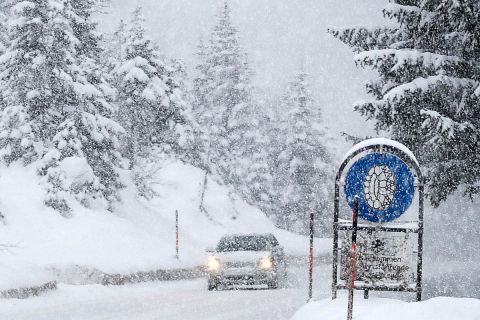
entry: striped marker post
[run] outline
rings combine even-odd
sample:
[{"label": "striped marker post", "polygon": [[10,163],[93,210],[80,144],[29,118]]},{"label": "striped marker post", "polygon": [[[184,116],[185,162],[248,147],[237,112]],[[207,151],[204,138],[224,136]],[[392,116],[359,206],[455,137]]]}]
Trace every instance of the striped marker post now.
[{"label": "striped marker post", "polygon": [[310,214],[310,227],[309,236],[310,240],[309,257],[309,283],[308,300],[309,302],[312,298],[313,284],[313,276],[314,244],[314,214],[313,210]]},{"label": "striped marker post", "polygon": [[352,213],[352,242],[350,254],[350,265],[349,263],[350,271],[349,292],[348,301],[347,320],[351,320],[353,315],[353,309],[354,287],[356,267],[356,240],[357,234],[358,212],[358,205],[359,197],[355,195],[353,208]]}]

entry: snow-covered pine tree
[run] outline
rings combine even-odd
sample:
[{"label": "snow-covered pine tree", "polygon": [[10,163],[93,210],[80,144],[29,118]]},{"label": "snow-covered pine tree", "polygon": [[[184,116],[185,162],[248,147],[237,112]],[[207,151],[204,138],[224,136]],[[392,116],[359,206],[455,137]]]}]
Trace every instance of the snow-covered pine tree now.
[{"label": "snow-covered pine tree", "polygon": [[8,38],[6,23],[7,19],[6,12],[7,9],[0,4],[0,55],[3,54],[6,48],[7,44],[7,36]]},{"label": "snow-covered pine tree", "polygon": [[370,67],[378,72],[378,79],[367,85],[367,92],[372,96],[373,100],[358,103],[354,108],[367,118],[375,121],[376,129],[388,133],[390,137],[403,143],[412,149],[427,172],[430,201],[436,206],[461,186],[466,186],[466,195],[480,194],[480,88],[480,2],[476,0],[393,0],[384,10],[384,16],[393,22],[388,27],[335,29],[329,31],[336,37],[353,48],[356,62],[363,67]]},{"label": "snow-covered pine tree", "polygon": [[106,50],[108,53],[110,59],[112,59],[113,68],[115,67],[115,63],[126,61],[124,56],[125,52],[125,48],[127,40],[126,35],[127,29],[128,27],[124,20],[122,19],[113,35],[112,41],[108,45],[110,46]]},{"label": "snow-covered pine tree", "polygon": [[264,210],[268,207],[271,200],[269,190],[272,178],[268,165],[268,148],[269,140],[265,128],[268,124],[256,104],[250,102],[247,104],[239,106],[238,113],[234,111],[231,118],[229,135],[230,143],[230,154],[232,161],[233,168],[231,168],[232,174],[229,181],[233,186],[247,202]]},{"label": "snow-covered pine tree", "polygon": [[181,122],[173,122],[172,133],[170,141],[170,146],[178,158],[191,164],[195,165],[197,161],[196,151],[197,147],[197,136],[200,132],[200,129],[193,115],[192,104],[193,99],[191,90],[190,89],[190,79],[184,62],[179,59],[172,59],[169,63],[172,70],[171,75],[175,82],[182,100],[184,103],[178,106]]},{"label": "snow-covered pine tree", "polygon": [[237,72],[236,68],[239,64],[239,48],[237,38],[237,32],[231,24],[230,19],[230,12],[226,3],[224,9],[220,15],[212,33],[208,44],[200,43],[198,55],[201,62],[197,66],[198,75],[194,80],[194,93],[195,97],[194,112],[196,120],[204,131],[204,149],[207,154],[203,157],[207,163],[208,170],[219,175],[223,181],[230,184],[233,174],[231,170],[233,166],[230,151],[230,143],[228,135],[228,125],[232,108],[236,101],[232,101],[232,88],[238,78],[231,75]]},{"label": "snow-covered pine tree", "polygon": [[282,100],[281,108],[286,115],[279,130],[281,136],[285,141],[278,155],[278,168],[274,187],[279,188],[278,193],[282,195],[280,199],[282,215],[277,217],[277,223],[284,228],[303,233],[308,233],[309,216],[312,211],[316,214],[316,221],[322,232],[329,226],[328,219],[330,213],[328,209],[329,197],[329,188],[332,176],[331,158],[326,146],[325,135],[321,127],[321,111],[319,106],[313,99],[309,89],[308,76],[305,72],[301,72],[289,86]]},{"label": "snow-covered pine tree", "polygon": [[267,125],[264,125],[265,133],[264,133],[268,140],[268,144],[265,148],[268,156],[267,161],[267,166],[269,170],[270,181],[268,191],[269,204],[263,209],[267,214],[276,223],[284,225],[282,218],[279,221],[277,216],[282,215],[282,197],[285,192],[282,188],[284,180],[282,179],[280,165],[280,154],[285,150],[285,141],[287,134],[286,130],[287,126],[285,123],[285,113],[280,110],[283,104],[279,99],[268,105],[271,112],[266,121]]},{"label": "snow-covered pine tree", "polygon": [[209,100],[211,89],[213,86],[213,79],[210,74],[210,65],[207,61],[208,57],[207,46],[201,39],[198,49],[197,54],[199,62],[196,66],[196,76],[193,81],[192,98],[192,113],[195,123],[198,124],[198,131],[195,136],[195,143],[192,149],[195,165],[203,169],[208,173],[214,169],[210,161],[210,155],[212,152],[212,140],[215,136],[215,133],[219,133],[221,128],[216,125],[221,121],[216,120],[215,116],[220,116],[211,109],[212,105]]},{"label": "snow-covered pine tree", "polygon": [[52,136],[55,114],[49,112],[48,96],[51,92],[47,75],[49,48],[45,38],[49,29],[48,20],[49,9],[47,0],[35,0],[30,2],[16,1],[11,2],[5,9],[9,18],[7,22],[9,44],[0,58],[0,77],[2,99],[4,104],[0,121],[0,156],[7,165],[20,159],[25,165],[41,157],[43,150],[44,137],[48,135]]},{"label": "snow-covered pine tree", "polygon": [[[3,55],[6,49],[7,45],[8,36],[7,29],[7,22],[8,8],[4,5],[6,4],[0,4],[0,56]],[[5,106],[2,95],[0,93],[0,117],[2,113]]]},{"label": "snow-covered pine tree", "polygon": [[240,81],[234,86],[238,91],[233,90],[232,95],[238,98],[238,102],[233,105],[227,128],[229,144],[229,153],[232,158],[229,181],[239,191],[244,199],[248,202],[262,208],[269,202],[269,194],[267,189],[271,180],[270,172],[268,168],[268,154],[267,150],[268,140],[264,130],[265,122],[266,118],[260,104],[255,103],[252,98],[252,87],[250,83],[250,72],[247,62],[248,60],[245,54],[243,69],[240,69]]},{"label": "snow-covered pine tree", "polygon": [[265,213],[269,214],[270,209],[274,200],[272,197],[273,177],[269,159],[269,149],[271,141],[268,136],[270,123],[269,119],[266,115],[256,114],[255,117],[259,117],[259,121],[254,122],[259,126],[250,128],[252,137],[247,136],[245,140],[247,143],[250,138],[253,143],[250,148],[244,148],[243,153],[247,158],[250,163],[240,173],[242,177],[243,188],[247,201],[261,209]]},{"label": "snow-covered pine tree", "polygon": [[73,33],[78,40],[76,47],[77,53],[80,55],[87,56],[93,59],[98,60],[102,50],[100,46],[101,35],[97,30],[97,23],[92,21],[92,15],[97,11],[102,0],[70,0],[72,11],[75,14],[72,18],[71,22]]},{"label": "snow-covered pine tree", "polygon": [[[106,74],[107,80],[110,85],[114,91],[120,84],[116,82],[121,80],[114,75],[114,71],[117,66],[125,60],[123,55],[125,54],[126,36],[127,24],[121,19],[116,31],[112,34],[102,34],[101,41],[100,45],[102,50],[102,53],[99,59],[100,64],[105,71],[104,74]],[[116,91],[113,95],[116,100]],[[116,106],[117,102],[115,100],[114,103]]]},{"label": "snow-covered pine tree", "polygon": [[125,153],[130,162],[130,169],[134,168],[138,157],[146,157],[155,146],[165,148],[169,145],[175,144],[178,139],[178,133],[174,128],[176,124],[185,122],[183,112],[186,108],[186,102],[175,77],[177,71],[167,63],[160,53],[158,47],[146,34],[145,21],[142,14],[142,8],[138,5],[133,13],[131,22],[125,36],[124,53],[120,55],[124,60],[118,62],[118,66],[113,71],[118,92],[117,101],[119,108],[119,120],[127,131]]},{"label": "snow-covered pine tree", "polygon": [[70,210],[67,199],[71,194],[87,206],[96,198],[107,200],[109,204],[118,198],[117,191],[121,185],[118,173],[119,158],[117,137],[123,129],[111,119],[113,108],[110,104],[106,92],[110,91],[107,84],[102,81],[96,65],[96,58],[90,50],[79,50],[82,46],[73,27],[81,19],[81,9],[74,10],[71,0],[34,0],[28,1],[12,0],[9,19],[9,44],[1,58],[1,76],[2,93],[6,104],[0,123],[0,145],[3,160],[8,164],[21,159],[25,164],[41,159],[38,172],[44,177],[47,193],[45,203],[67,216]]},{"label": "snow-covered pine tree", "polygon": [[[257,107],[252,100],[252,87],[250,83],[251,73],[248,64],[247,56],[241,49],[238,38],[238,32],[231,22],[231,12],[226,2],[211,33],[210,42],[206,45],[202,43],[198,54],[200,62],[197,66],[198,75],[194,81],[194,113],[196,120],[204,130],[204,149],[208,155],[202,158],[208,159],[207,168],[219,175],[224,182],[241,193],[248,201],[260,196],[248,188],[249,182],[260,177],[252,172],[259,163],[261,144],[258,123],[258,115]],[[262,162],[267,163],[265,157]]]},{"label": "snow-covered pine tree", "polygon": [[[105,199],[108,210],[113,210],[113,204],[119,200],[118,190],[123,186],[119,174],[121,163],[121,156],[119,150],[119,137],[124,132],[122,127],[112,119],[116,108],[111,104],[114,90],[107,84],[105,72],[99,62],[100,49],[99,45],[100,37],[96,31],[96,25],[90,21],[95,1],[84,1],[73,0],[60,2],[64,8],[55,13],[56,4],[52,5],[51,21],[53,33],[60,39],[69,38],[69,47],[63,47],[58,50],[72,61],[59,59],[60,67],[68,76],[63,83],[58,81],[69,94],[66,99],[59,103],[63,111],[62,120],[52,141],[52,146],[43,159],[44,163],[43,170],[49,183],[47,204],[62,212],[66,202],[61,189],[73,194],[84,206],[90,206],[94,199]],[[63,20],[64,26],[57,23]],[[64,183],[61,188],[57,182]]]}]

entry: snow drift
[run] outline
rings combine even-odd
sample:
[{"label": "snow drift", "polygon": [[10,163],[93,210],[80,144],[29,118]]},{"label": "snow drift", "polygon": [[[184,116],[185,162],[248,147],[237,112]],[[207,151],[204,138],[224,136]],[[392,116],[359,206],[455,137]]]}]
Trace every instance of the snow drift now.
[{"label": "snow drift", "polygon": [[[401,320],[405,319],[414,320],[425,320],[429,319],[442,320],[458,319],[467,320],[478,320],[480,313],[480,300],[471,298],[455,298],[439,297],[419,302],[406,302],[398,300],[377,298],[365,300],[360,297],[354,301],[353,318],[356,320],[381,320],[385,319],[394,320]],[[292,318],[292,320],[303,320],[324,319],[335,320],[346,319],[347,313],[347,300],[345,294],[341,298],[334,300],[327,299],[309,303],[302,307]]]}]

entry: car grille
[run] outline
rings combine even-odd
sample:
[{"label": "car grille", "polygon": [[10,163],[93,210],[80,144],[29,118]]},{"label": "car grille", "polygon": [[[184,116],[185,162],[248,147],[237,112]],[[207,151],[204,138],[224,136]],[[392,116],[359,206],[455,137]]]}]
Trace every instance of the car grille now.
[{"label": "car grille", "polygon": [[257,265],[253,262],[241,262],[237,261],[235,262],[226,262],[225,265],[226,268],[255,268],[256,266]]}]

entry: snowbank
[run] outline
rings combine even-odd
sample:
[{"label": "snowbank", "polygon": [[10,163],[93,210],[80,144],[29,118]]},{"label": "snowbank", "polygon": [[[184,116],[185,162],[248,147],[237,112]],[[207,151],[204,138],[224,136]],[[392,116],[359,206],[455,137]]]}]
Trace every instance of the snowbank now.
[{"label": "snowbank", "polygon": [[[205,248],[214,246],[222,235],[235,232],[271,232],[277,235],[281,243],[285,245],[287,254],[305,256],[308,252],[308,242],[306,238],[277,229],[263,213],[240,200],[232,198],[225,187],[208,178],[205,196],[206,213],[199,210],[200,198],[204,176],[202,170],[177,162],[163,164],[152,178],[158,196],[150,201],[137,199],[132,185],[122,191],[123,202],[118,205],[115,213],[93,208],[88,209],[78,205],[73,207],[72,217],[65,218],[43,204],[44,192],[33,167],[12,166],[8,168],[0,167],[0,212],[6,217],[0,220],[0,244],[11,245],[8,251],[0,251],[0,280],[0,288],[36,283],[41,279],[45,279],[44,269],[53,270],[59,280],[69,283],[96,283],[103,273],[114,274],[128,274],[145,271],[194,267],[204,263],[206,259]],[[180,260],[175,259],[175,210],[179,211],[180,249]],[[7,259],[9,254],[31,266],[36,265],[38,270],[32,271],[34,267],[15,269],[21,264]],[[327,240],[320,240],[318,253],[330,253],[330,242]]]},{"label": "snowbank", "polygon": [[[372,299],[364,300],[359,293],[357,298],[354,302],[353,319],[358,320],[382,320],[386,319],[393,320],[428,320],[432,319],[439,320],[449,320],[453,319],[472,320],[476,320],[480,319],[480,299],[475,299],[461,298],[439,297],[420,302],[406,302],[398,300],[386,299]],[[347,304],[346,295],[342,295],[339,299],[333,300],[327,299],[309,303],[302,307],[292,318],[292,320],[313,320],[315,319],[342,320],[346,319],[347,311]]]},{"label": "snowbank", "polygon": [[55,277],[53,273],[36,265],[20,260],[13,256],[7,255],[8,256],[3,255],[0,260],[0,293],[15,288],[39,287],[55,280]]}]

